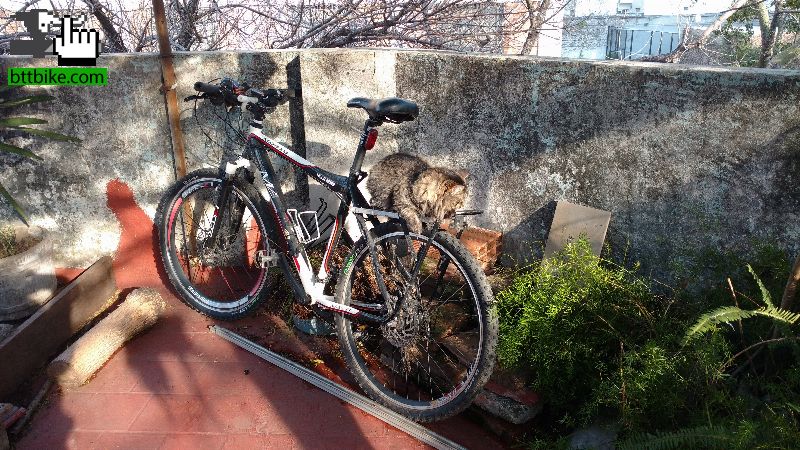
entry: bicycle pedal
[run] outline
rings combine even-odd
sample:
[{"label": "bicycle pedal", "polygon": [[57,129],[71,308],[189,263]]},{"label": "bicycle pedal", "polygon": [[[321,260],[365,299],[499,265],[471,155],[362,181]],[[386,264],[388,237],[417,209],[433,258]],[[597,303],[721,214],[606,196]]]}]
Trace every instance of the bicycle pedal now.
[{"label": "bicycle pedal", "polygon": [[277,265],[278,261],[278,255],[270,249],[265,250],[259,250],[256,254],[255,261],[257,267],[262,268],[268,269]]}]

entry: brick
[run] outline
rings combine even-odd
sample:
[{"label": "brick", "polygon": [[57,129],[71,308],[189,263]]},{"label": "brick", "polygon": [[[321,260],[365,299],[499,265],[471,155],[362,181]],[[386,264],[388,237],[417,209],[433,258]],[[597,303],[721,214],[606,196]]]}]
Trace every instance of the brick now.
[{"label": "brick", "polygon": [[19,450],[65,449],[72,450],[101,450],[100,439],[102,432],[80,431],[61,431],[55,432],[51,430],[34,430],[26,434],[20,441],[16,443],[14,449]]},{"label": "brick", "polygon": [[112,357],[97,373],[88,383],[76,390],[80,392],[91,393],[127,393],[131,391],[137,383],[139,379],[135,369],[127,359],[123,357]]},{"label": "brick", "polygon": [[153,333],[143,334],[126,345],[127,353],[130,360],[143,361],[176,361],[197,362],[240,361],[245,359],[248,352],[238,351],[236,346],[208,332],[198,333],[170,332]]},{"label": "brick", "polygon": [[[486,274],[492,272],[501,254],[502,248],[502,233],[496,231],[478,227],[467,227],[462,234],[460,238],[461,242],[477,260]],[[455,235],[456,231],[446,225],[442,225],[444,229],[451,234]]]},{"label": "brick", "polygon": [[126,430],[142,410],[149,399],[149,396],[126,393],[101,393],[67,392],[50,403],[49,407],[37,418],[37,423],[56,432],[62,432],[70,430],[89,430],[94,431],[117,430]]},{"label": "brick", "polygon": [[177,432],[222,432],[225,428],[219,417],[211,411],[213,407],[209,398],[193,395],[152,395],[150,401],[130,427],[130,431],[164,432],[162,433]]},{"label": "brick", "polygon": [[203,394],[204,385],[197,380],[200,370],[204,363],[189,363],[181,361],[136,361],[137,382],[131,391],[139,393],[166,394]]},{"label": "brick", "polygon": [[127,432],[104,432],[97,440],[99,449],[108,450],[113,449],[136,450],[150,450],[160,448],[165,441],[166,435],[162,434]]}]

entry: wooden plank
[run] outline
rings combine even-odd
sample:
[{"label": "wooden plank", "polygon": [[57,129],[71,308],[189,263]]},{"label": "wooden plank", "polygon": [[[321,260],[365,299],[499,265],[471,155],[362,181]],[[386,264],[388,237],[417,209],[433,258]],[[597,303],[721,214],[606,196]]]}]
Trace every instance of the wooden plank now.
[{"label": "wooden plank", "polygon": [[64,345],[73,335],[109,306],[116,288],[112,270],[112,259],[106,256],[96,262],[56,295],[0,343],[0,399],[12,393],[37,369],[45,365]]},{"label": "wooden plank", "polygon": [[162,71],[163,89],[167,106],[168,119],[170,128],[176,174],[179,179],[186,174],[186,163],[183,134],[180,124],[180,110],[178,106],[175,88],[177,83],[173,65],[173,56],[168,35],[167,25],[164,4],[163,0],[153,0],[153,8],[159,42],[160,58]]}]

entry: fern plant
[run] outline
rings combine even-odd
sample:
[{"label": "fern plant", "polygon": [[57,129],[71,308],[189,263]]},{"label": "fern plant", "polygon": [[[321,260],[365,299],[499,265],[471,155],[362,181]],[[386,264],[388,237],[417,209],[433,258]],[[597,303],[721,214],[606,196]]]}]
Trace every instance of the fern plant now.
[{"label": "fern plant", "polygon": [[745,310],[735,306],[731,306],[721,307],[706,313],[701,316],[695,324],[690,327],[685,336],[683,341],[684,345],[696,337],[712,330],[721,324],[726,324],[758,316],[769,318],[777,322],[789,325],[793,325],[800,322],[800,314],[789,311],[775,306],[772,300],[771,295],[753,269],[748,265],[748,270],[752,275],[760,290],[764,306],[754,310]]},{"label": "fern plant", "polygon": [[[24,134],[42,137],[57,141],[73,142],[78,143],[80,139],[51,131],[30,127],[36,125],[47,124],[46,120],[28,117],[2,117],[0,121],[0,130],[6,130]],[[54,97],[47,95],[28,95],[15,98],[0,98],[0,108],[4,116],[9,110],[32,104],[53,101]],[[31,151],[0,140],[0,152],[12,154],[33,160],[42,160],[42,158]],[[27,225],[27,216],[23,209],[0,181],[0,195],[13,209],[23,222]],[[0,93],[14,89],[14,87],[4,86],[0,88]]]},{"label": "fern plant", "polygon": [[636,449],[659,450],[690,449],[725,449],[731,447],[731,432],[723,427],[713,426],[697,426],[699,427],[686,428],[670,432],[638,433],[631,436],[617,446],[621,450],[632,450]]}]

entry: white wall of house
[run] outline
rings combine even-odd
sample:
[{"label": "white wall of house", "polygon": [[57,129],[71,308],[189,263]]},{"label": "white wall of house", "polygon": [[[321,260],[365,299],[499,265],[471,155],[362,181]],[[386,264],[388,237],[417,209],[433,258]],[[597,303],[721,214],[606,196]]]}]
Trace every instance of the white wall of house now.
[{"label": "white wall of house", "polygon": [[539,56],[558,57],[562,56],[563,25],[564,19],[564,8],[559,8],[553,7],[554,14],[552,19],[546,24],[541,31],[537,48],[532,54]]},{"label": "white wall of house", "polygon": [[643,14],[648,15],[669,15],[673,16],[678,14],[687,15],[713,13],[717,13],[729,8],[732,4],[732,0],[699,0],[695,1],[691,0],[643,0],[644,5]]},{"label": "white wall of house", "polygon": [[726,9],[731,6],[733,0],[575,0],[575,6],[571,9],[577,17],[593,15],[605,16],[618,14],[627,9],[629,14],[654,15],[701,14],[718,12]]},{"label": "white wall of house", "polygon": [[575,6],[572,15],[579,17],[593,15],[613,15],[617,13],[617,6],[618,0],[575,0]]},{"label": "white wall of house", "polygon": [[[564,28],[561,45],[561,56],[569,58],[605,59],[608,33],[608,28],[612,26],[623,30],[641,30],[634,34],[634,41],[626,47],[634,53],[634,59],[657,50],[661,46],[664,54],[668,51],[671,38],[667,33],[679,34],[688,26],[694,28],[703,28],[712,23],[720,11],[725,10],[731,6],[732,0],[575,0],[574,7],[567,9],[564,21]],[[654,31],[654,41],[651,48],[649,31]]]}]

